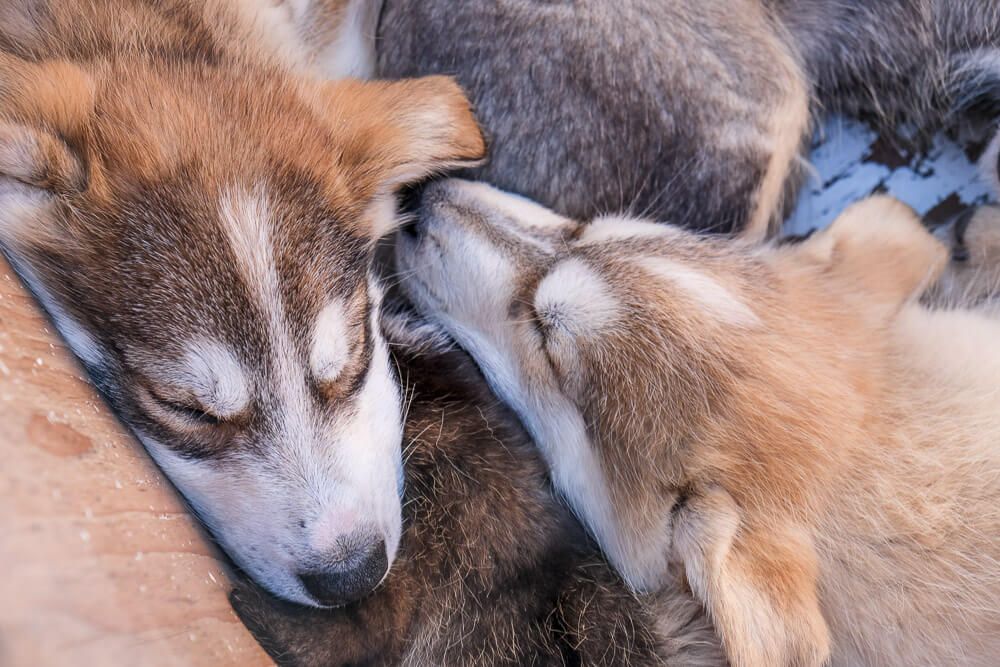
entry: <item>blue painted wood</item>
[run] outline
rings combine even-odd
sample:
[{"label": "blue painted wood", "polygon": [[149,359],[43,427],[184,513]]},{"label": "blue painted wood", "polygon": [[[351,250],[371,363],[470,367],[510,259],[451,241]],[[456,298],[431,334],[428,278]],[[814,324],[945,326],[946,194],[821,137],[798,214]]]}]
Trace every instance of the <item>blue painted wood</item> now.
[{"label": "blue painted wood", "polygon": [[909,204],[931,223],[945,222],[969,206],[983,203],[992,197],[973,160],[982,149],[977,146],[961,146],[945,135],[936,135],[925,151],[899,147],[908,143],[905,139],[889,140],[880,137],[869,125],[857,120],[833,116],[816,133],[810,153],[809,177],[800,192],[797,205],[785,224],[785,233],[801,234],[827,225],[850,203],[876,192],[886,192]]}]

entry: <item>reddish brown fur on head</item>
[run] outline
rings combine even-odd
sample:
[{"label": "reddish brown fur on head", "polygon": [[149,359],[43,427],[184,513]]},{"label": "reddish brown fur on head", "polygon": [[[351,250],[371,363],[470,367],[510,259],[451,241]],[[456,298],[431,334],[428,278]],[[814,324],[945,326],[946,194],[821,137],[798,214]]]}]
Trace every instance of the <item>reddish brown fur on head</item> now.
[{"label": "reddish brown fur on head", "polygon": [[[0,28],[0,243],[94,378],[237,562],[273,592],[301,602],[336,604],[370,591],[393,556],[400,533],[401,395],[378,324],[380,292],[371,269],[374,242],[395,224],[395,190],[401,185],[483,157],[484,141],[461,90],[447,77],[389,83],[321,82],[282,68],[280,59],[221,39],[240,18],[228,3],[120,6],[112,2],[21,5],[19,19]],[[335,590],[328,572],[364,572],[365,585]]]}]

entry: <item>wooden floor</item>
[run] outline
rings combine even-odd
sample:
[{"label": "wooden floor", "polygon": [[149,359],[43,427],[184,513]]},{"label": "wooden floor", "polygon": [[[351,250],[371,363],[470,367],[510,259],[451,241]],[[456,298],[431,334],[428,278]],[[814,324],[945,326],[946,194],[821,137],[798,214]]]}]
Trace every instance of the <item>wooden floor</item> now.
[{"label": "wooden floor", "polygon": [[232,612],[227,600],[228,582],[216,554],[140,446],[124,432],[88,384],[8,265],[0,259],[0,654],[0,667],[31,667],[51,665],[254,665],[271,663]]}]

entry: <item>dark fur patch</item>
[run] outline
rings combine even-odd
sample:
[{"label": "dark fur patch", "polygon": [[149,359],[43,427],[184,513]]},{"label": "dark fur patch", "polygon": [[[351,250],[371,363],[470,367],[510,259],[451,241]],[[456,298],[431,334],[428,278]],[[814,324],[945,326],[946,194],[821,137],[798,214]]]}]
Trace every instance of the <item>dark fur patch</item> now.
[{"label": "dark fur patch", "polygon": [[[765,173],[765,154],[751,145],[726,144],[721,129],[740,117],[716,99],[726,89],[743,102],[747,131],[764,128],[774,112],[779,66],[764,46],[764,34],[781,39],[797,54],[818,113],[837,111],[870,116],[890,130],[905,120],[928,132],[955,118],[953,112],[1000,99],[996,74],[975,67],[961,69],[962,59],[980,49],[1000,48],[1000,6],[979,0],[889,0],[877,2],[844,2],[837,0],[762,0],[733,12],[729,0],[670,2],[659,0],[540,2],[530,0],[454,3],[449,0],[386,0],[380,31],[379,71],[389,77],[448,72],[468,90],[491,144],[491,162],[468,175],[532,198],[570,217],[586,221],[600,214],[625,211],[694,229],[725,232],[742,228],[752,208],[754,195]],[[769,29],[753,23],[753,4],[765,16]]]},{"label": "dark fur patch", "polygon": [[[484,380],[463,351],[422,349],[409,346],[395,349],[401,374],[412,398],[406,430],[406,518],[400,554],[386,582],[370,598],[342,610],[314,611],[277,601],[242,581],[231,595],[234,607],[271,655],[282,665],[390,665],[406,659],[412,664],[459,665],[723,665],[719,645],[700,606],[681,587],[645,599],[633,596],[598,553],[575,520],[551,491],[543,463],[513,416],[486,390]],[[658,626],[678,629],[668,637],[660,634]]]}]

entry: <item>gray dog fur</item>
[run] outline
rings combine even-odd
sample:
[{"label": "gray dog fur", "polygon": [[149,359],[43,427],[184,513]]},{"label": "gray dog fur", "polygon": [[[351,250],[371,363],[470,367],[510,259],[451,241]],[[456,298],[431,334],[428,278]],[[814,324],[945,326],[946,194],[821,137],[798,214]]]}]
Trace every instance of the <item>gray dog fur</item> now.
[{"label": "gray dog fur", "polygon": [[[987,100],[1000,80],[1000,3],[993,0],[880,0],[876,2],[825,0],[484,0],[385,0],[379,35],[379,73],[388,77],[451,73],[468,90],[491,143],[490,161],[472,175],[529,197],[572,217],[585,220],[604,213],[630,212],[698,229],[730,231],[748,224],[776,141],[772,122],[784,95],[798,94],[786,70],[789,56],[797,65],[812,114],[834,110],[874,115],[889,125],[905,119],[931,131],[942,126],[955,111]],[[797,160],[792,160],[783,176],[787,189],[796,185]],[[769,222],[781,218],[781,199],[777,200]],[[801,140],[810,128],[788,128]]]}]

